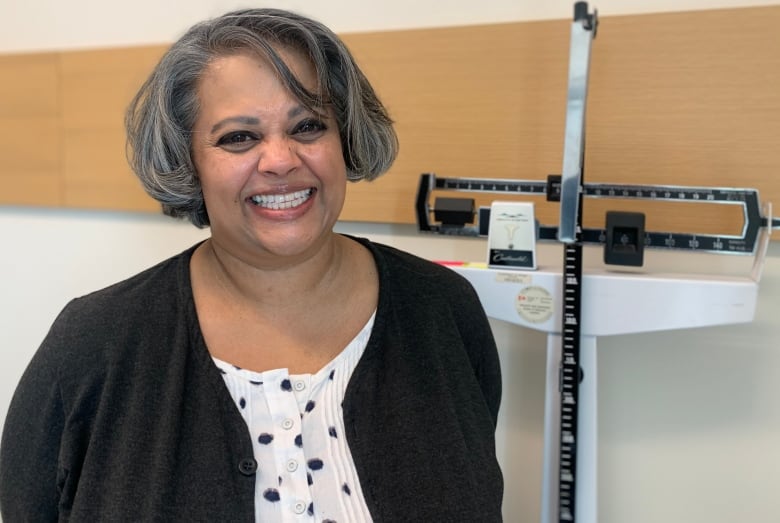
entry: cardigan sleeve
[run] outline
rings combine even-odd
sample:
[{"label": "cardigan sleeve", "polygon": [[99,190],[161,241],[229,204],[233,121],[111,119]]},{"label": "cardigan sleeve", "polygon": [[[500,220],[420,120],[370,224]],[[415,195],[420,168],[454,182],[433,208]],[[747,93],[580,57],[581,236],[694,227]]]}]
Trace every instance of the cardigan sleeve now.
[{"label": "cardigan sleeve", "polygon": [[5,422],[0,449],[0,514],[6,522],[27,521],[56,521],[58,517],[59,493],[58,482],[65,479],[59,475],[59,448],[64,425],[64,414],[58,379],[58,371],[51,345],[52,337],[51,332],[30,362],[19,383],[12,399]]},{"label": "cardigan sleeve", "polygon": [[472,365],[495,426],[497,423],[502,393],[502,378],[499,358],[496,344],[489,321],[476,292],[470,284],[464,280],[463,299],[460,303],[469,305],[461,307],[461,317],[459,321],[459,330],[472,361]]}]

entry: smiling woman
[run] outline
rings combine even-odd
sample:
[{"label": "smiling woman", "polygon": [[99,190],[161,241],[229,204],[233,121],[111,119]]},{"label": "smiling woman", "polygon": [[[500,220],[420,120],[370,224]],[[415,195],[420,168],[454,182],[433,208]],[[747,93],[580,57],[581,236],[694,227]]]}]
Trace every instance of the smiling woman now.
[{"label": "smiling woman", "polygon": [[131,164],[149,194],[160,202],[164,213],[210,229],[210,238],[129,279],[70,302],[58,318],[20,381],[6,420],[0,452],[0,508],[4,520],[150,521],[500,521],[503,483],[495,452],[494,434],[501,394],[501,378],[495,342],[474,290],[455,272],[392,248],[334,232],[350,180],[371,179],[386,171],[396,156],[397,142],[390,117],[343,43],[320,23],[285,11],[260,9],[234,12],[196,25],[169,49],[129,107],[126,120]]}]

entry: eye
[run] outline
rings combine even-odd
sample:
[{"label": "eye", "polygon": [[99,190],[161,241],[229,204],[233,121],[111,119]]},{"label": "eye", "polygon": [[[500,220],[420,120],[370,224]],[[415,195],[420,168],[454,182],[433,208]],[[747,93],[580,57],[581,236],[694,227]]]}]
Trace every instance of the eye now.
[{"label": "eye", "polygon": [[315,118],[306,118],[298,123],[292,130],[292,134],[298,136],[303,139],[314,139],[327,129],[327,125],[322,120]]},{"label": "eye", "polygon": [[253,133],[245,131],[233,131],[219,138],[217,142],[217,145],[225,149],[232,151],[241,151],[249,149],[259,138]]}]

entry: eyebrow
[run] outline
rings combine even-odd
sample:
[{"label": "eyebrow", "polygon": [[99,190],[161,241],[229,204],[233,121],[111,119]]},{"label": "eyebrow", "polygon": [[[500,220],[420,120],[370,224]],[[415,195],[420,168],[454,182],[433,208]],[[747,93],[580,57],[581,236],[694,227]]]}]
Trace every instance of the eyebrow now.
[{"label": "eyebrow", "polygon": [[247,125],[258,125],[260,122],[259,118],[247,116],[236,116],[226,118],[216,123],[211,129],[211,134],[215,133],[225,126],[232,123],[237,123]]},{"label": "eyebrow", "polygon": [[[212,126],[211,133],[215,133],[227,125],[235,123],[255,126],[260,124],[260,118],[249,116],[235,116],[223,119]],[[299,105],[289,110],[287,114],[288,118],[294,118],[307,110],[305,106]]]}]

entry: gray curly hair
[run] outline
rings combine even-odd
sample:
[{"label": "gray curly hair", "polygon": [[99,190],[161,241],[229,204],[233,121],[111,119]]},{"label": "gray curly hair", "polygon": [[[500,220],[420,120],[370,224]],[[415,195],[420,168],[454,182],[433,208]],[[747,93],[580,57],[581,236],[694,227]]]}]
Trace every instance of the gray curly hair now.
[{"label": "gray curly hair", "polygon": [[[398,140],[388,113],[345,45],[333,32],[321,23],[291,12],[275,9],[245,9],[231,12],[217,18],[196,24],[169,48],[129,105],[125,119],[129,162],[148,194],[161,203],[164,215],[186,218],[200,228],[210,224],[197,173],[191,155],[191,132],[199,110],[198,83],[206,67],[216,58],[246,51],[259,54],[271,63],[279,77],[293,95],[311,111],[327,103],[333,106],[340,135],[348,180],[374,179],[389,169],[398,152]],[[318,92],[311,92],[302,85],[274,48],[286,48],[301,52],[311,60],[318,80]]]}]

